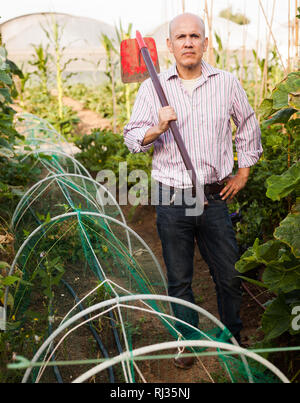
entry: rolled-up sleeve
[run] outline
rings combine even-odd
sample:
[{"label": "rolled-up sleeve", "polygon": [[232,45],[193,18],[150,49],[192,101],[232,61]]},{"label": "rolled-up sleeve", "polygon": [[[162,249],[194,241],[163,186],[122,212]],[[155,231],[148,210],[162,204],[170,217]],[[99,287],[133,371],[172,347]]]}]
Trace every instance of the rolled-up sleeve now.
[{"label": "rolled-up sleeve", "polygon": [[141,84],[138,92],[133,109],[130,121],[124,128],[124,141],[130,152],[134,153],[145,152],[149,150],[154,143],[154,142],[149,144],[145,146],[142,145],[146,132],[154,125],[154,121],[153,114],[150,101],[150,92],[148,86],[148,80],[147,80]]},{"label": "rolled-up sleeve", "polygon": [[232,118],[237,128],[235,139],[236,148],[239,168],[243,168],[253,166],[260,158],[263,152],[261,141],[261,133],[259,124],[256,118],[255,113],[248,101],[246,93],[237,79],[235,79],[233,83],[233,93]]}]

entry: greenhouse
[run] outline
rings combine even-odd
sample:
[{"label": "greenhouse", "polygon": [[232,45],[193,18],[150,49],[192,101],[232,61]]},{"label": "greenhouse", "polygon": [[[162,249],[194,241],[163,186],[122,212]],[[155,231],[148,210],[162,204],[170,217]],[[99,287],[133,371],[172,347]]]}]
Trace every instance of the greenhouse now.
[{"label": "greenhouse", "polygon": [[27,67],[35,46],[39,46],[46,47],[49,43],[49,39],[46,35],[51,35],[55,21],[61,28],[61,41],[60,46],[66,48],[64,57],[64,61],[73,60],[68,66],[68,71],[87,74],[97,70],[96,66],[98,64],[100,73],[104,74],[106,67],[106,55],[104,47],[101,43],[101,35],[104,34],[111,38],[116,39],[116,35],[114,27],[106,23],[89,18],[77,17],[71,15],[55,13],[43,13],[26,15],[7,21],[1,24],[1,30],[2,40],[5,44],[10,58],[18,64],[25,64]]}]

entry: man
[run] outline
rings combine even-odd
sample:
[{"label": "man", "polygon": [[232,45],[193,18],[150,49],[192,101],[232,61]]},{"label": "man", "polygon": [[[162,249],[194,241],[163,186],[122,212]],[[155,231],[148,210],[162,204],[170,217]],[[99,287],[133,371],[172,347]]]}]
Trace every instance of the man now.
[{"label": "man", "polygon": [[[230,200],[246,185],[251,166],[258,161],[262,153],[259,125],[238,80],[230,73],[214,68],[202,59],[208,44],[203,21],[195,14],[185,13],[174,18],[170,24],[170,36],[167,40],[168,48],[174,56],[176,64],[166,71],[160,74],[160,81],[170,105],[162,109],[150,78],[143,82],[138,93],[130,122],[124,129],[125,142],[132,153],[145,152],[154,145],[152,176],[159,184],[159,203],[156,207],[158,232],[162,243],[163,254],[167,270],[169,295],[194,303],[192,283],[195,240],[202,256],[208,265],[216,287],[219,314],[222,321],[239,342],[242,325],[239,314],[241,301],[241,289],[238,274],[235,270],[235,263],[238,259],[238,249],[234,232],[225,200]],[[205,185],[204,190],[208,203],[201,215],[192,216],[186,215],[187,205],[183,196],[191,186],[191,181],[169,127],[170,121],[176,121],[187,150],[198,176]],[[180,304],[173,306],[176,317],[198,327],[198,316],[193,310],[185,309]],[[238,162],[238,170],[235,176],[231,176],[234,164],[230,116],[237,127],[235,140]],[[193,364],[193,359],[181,358],[175,363],[182,368],[188,368]],[[182,201],[180,205],[175,200],[180,196]],[[167,205],[162,200],[169,197]],[[186,330],[182,327],[183,337]]]}]

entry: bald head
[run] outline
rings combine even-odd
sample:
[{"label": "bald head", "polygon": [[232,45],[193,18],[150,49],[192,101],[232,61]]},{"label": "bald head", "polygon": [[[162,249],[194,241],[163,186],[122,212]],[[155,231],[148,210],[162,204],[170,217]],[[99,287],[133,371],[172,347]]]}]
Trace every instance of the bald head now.
[{"label": "bald head", "polygon": [[208,47],[208,38],[205,37],[205,26],[203,20],[195,14],[185,13],[174,18],[170,24],[170,36],[167,40],[167,45],[169,50],[174,56],[178,73],[181,78],[186,79],[198,78],[202,73],[202,58]]},{"label": "bald head", "polygon": [[191,22],[196,23],[199,27],[200,32],[201,30],[202,36],[204,39],[205,37],[205,24],[203,20],[198,16],[194,14],[190,13],[184,13],[179,15],[172,19],[169,25],[169,37],[172,41],[172,36],[174,32],[178,29],[180,29],[180,25],[183,23],[187,23]]}]

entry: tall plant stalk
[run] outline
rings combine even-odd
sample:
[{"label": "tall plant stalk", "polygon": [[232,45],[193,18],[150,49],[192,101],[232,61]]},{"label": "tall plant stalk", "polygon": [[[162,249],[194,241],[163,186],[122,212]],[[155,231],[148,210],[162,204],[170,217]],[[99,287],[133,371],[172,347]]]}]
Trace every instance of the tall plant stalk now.
[{"label": "tall plant stalk", "polygon": [[101,42],[105,49],[107,60],[107,74],[111,82],[112,96],[113,118],[113,130],[115,134],[117,129],[116,126],[116,102],[115,81],[115,67],[113,59],[113,55],[118,53],[117,52],[117,51],[113,44],[112,40],[108,38],[108,36],[102,33],[101,36]]},{"label": "tall plant stalk", "polygon": [[182,6],[182,13],[185,13],[185,0],[181,0]]},{"label": "tall plant stalk", "polygon": [[259,83],[258,79],[259,63],[258,58],[259,44],[260,30],[260,21],[259,8],[259,4],[258,7],[258,15],[257,34],[256,47],[255,68],[254,73],[255,87],[254,106],[255,113],[257,111],[258,103],[258,95]]},{"label": "tall plant stalk", "polygon": [[[227,19],[227,35],[226,52],[226,56],[225,54],[226,59],[225,66],[225,70],[227,70],[229,69],[230,61],[230,54],[229,47],[231,31],[229,29],[229,19]],[[229,1],[227,1],[227,10],[230,6],[229,5]]]},{"label": "tall plant stalk", "polygon": [[291,23],[290,18],[291,8],[291,4],[290,0],[288,0],[288,53],[287,70],[288,74],[291,70],[291,63],[290,65],[291,59],[290,51],[291,43]]},{"label": "tall plant stalk", "polygon": [[263,73],[261,89],[260,94],[260,99],[263,99],[266,95],[267,90],[268,72],[268,59],[270,43],[270,37],[272,32],[272,28],[274,15],[276,0],[274,0],[273,3],[271,20],[270,24],[268,21],[269,32],[268,33],[266,44],[266,52],[264,68]]},{"label": "tall plant stalk", "polygon": [[60,42],[59,27],[56,21],[53,19],[52,23],[53,31],[54,46],[55,52],[55,56],[56,76],[57,90],[58,110],[58,114],[61,121],[63,118],[63,84],[62,77],[61,58],[62,54],[61,53]]},{"label": "tall plant stalk", "polygon": [[[277,42],[269,22],[267,17],[263,6],[261,0],[259,0],[259,4],[260,6],[264,16],[269,29],[270,35],[272,36],[276,50],[277,53],[279,57],[280,61],[282,65],[282,67],[286,75],[286,70],[284,64],[281,54],[279,51],[277,44]],[[276,0],[272,0],[274,1]]]},{"label": "tall plant stalk", "polygon": [[33,45],[35,53],[33,56],[32,60],[28,61],[30,65],[36,67],[37,69],[36,71],[32,73],[38,76],[42,89],[43,94],[48,95],[48,87],[49,65],[49,51],[48,53],[49,46],[48,46],[44,49],[42,45],[43,44],[41,44],[37,46]]},{"label": "tall plant stalk", "polygon": [[246,75],[245,73],[246,49],[246,43],[245,45],[246,39],[246,29],[244,24],[243,27],[243,36],[242,53],[242,67],[240,73],[240,81],[243,86],[244,77],[245,78],[246,78],[245,75]]},{"label": "tall plant stalk", "polygon": [[209,31],[208,42],[208,54],[209,62],[210,64],[214,64],[214,58],[213,41],[212,22],[213,1],[214,0],[211,0],[211,9],[209,13],[208,9],[208,5],[207,0],[205,0],[205,12],[207,19]]},{"label": "tall plant stalk", "polygon": [[66,114],[63,103],[64,87],[70,77],[76,73],[69,73],[64,77],[64,73],[68,65],[73,61],[79,60],[77,57],[68,59],[64,62],[64,54],[66,47],[62,45],[62,38],[63,34],[64,26],[60,26],[53,15],[51,15],[51,20],[47,22],[47,29],[41,25],[41,27],[49,41],[50,49],[49,53],[49,57],[52,63],[52,71],[54,72],[56,80],[56,89],[57,111],[58,119],[57,119],[61,132],[63,131],[63,127],[67,124],[66,118]]},{"label": "tall plant stalk", "polygon": [[[119,45],[120,45],[122,40],[130,39],[131,38],[132,24],[130,24],[125,32],[120,21],[119,28],[116,28],[116,32],[118,39]],[[130,120],[131,112],[130,92],[130,84],[124,84],[125,96],[126,114],[126,118],[128,122]]]},{"label": "tall plant stalk", "polygon": [[[295,19],[295,58],[296,64],[293,68],[297,68],[297,64],[299,63],[299,26],[299,20],[296,16]],[[299,1],[297,0],[295,0],[295,15],[299,14],[298,13],[298,7]]]}]

